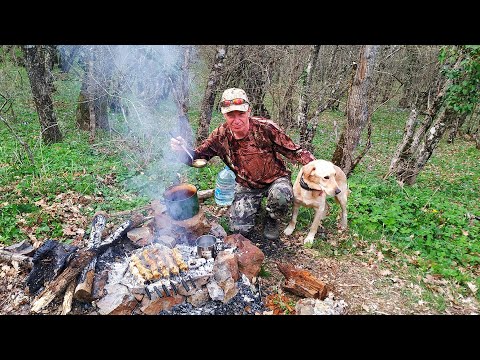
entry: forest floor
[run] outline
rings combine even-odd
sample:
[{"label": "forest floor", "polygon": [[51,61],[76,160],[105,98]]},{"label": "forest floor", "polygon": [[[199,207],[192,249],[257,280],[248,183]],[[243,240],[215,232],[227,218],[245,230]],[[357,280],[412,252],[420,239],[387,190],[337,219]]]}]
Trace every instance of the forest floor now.
[{"label": "forest floor", "polygon": [[[265,314],[293,314],[294,305],[300,298],[282,290],[282,284],[285,279],[278,269],[276,263],[287,263],[307,270],[325,283],[335,300],[342,300],[347,304],[345,313],[352,315],[364,314],[377,315],[411,315],[434,314],[461,315],[480,314],[480,305],[474,296],[461,296],[458,290],[458,285],[441,278],[428,275],[423,277],[413,273],[409,267],[398,267],[395,261],[389,260],[372,245],[368,246],[359,241],[352,245],[359,250],[353,254],[336,254],[335,250],[330,254],[323,254],[316,249],[304,246],[301,237],[305,235],[305,230],[297,230],[290,236],[281,235],[279,241],[266,241],[262,235],[263,229],[260,224],[249,239],[264,252],[265,256],[262,272],[258,278],[263,299],[278,299],[277,303],[287,302],[292,306],[274,308],[270,305]],[[0,269],[0,314],[21,315],[30,314],[32,297],[26,294],[24,283],[29,271],[15,263],[2,263]],[[316,241],[328,242],[331,248],[335,249],[342,241],[342,235],[327,229],[323,235],[317,234]],[[212,205],[205,205],[206,210],[215,217],[219,218],[225,215],[226,208],[217,208]],[[74,307],[71,315],[87,313],[80,307]],[[48,306],[52,314],[57,313],[57,306]]]}]

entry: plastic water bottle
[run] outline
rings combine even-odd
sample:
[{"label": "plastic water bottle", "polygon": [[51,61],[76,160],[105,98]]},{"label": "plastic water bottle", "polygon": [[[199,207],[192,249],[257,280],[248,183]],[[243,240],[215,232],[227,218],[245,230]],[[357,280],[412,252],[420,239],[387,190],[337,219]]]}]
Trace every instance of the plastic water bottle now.
[{"label": "plastic water bottle", "polygon": [[216,180],[216,185],[214,193],[215,202],[221,206],[228,206],[232,204],[234,197],[236,180],[235,182],[235,173],[226,165],[218,174]]}]

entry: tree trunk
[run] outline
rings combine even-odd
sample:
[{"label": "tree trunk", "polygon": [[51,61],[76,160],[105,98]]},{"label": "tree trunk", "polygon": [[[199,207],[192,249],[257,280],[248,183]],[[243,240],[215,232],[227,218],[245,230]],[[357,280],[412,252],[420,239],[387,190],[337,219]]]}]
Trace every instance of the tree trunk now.
[{"label": "tree trunk", "polygon": [[433,153],[447,128],[454,120],[457,114],[453,110],[444,108],[440,113],[428,132],[428,136],[425,137],[417,156],[409,158],[409,162],[405,166],[405,167],[396,173],[398,179],[400,183],[404,183],[410,185],[414,184],[419,173],[424,167],[426,163]]},{"label": "tree trunk", "polygon": [[193,46],[183,46],[183,62],[181,66],[181,69],[178,83],[174,92],[174,93],[179,114],[179,116],[187,116],[189,105],[190,100],[189,96],[190,80],[189,73],[191,61],[193,50]]},{"label": "tree trunk", "polygon": [[267,80],[271,71],[271,60],[264,46],[256,48],[256,62],[251,61],[245,62],[243,77],[244,85],[244,89],[248,95],[250,101],[250,105],[252,110],[252,114],[268,118],[270,117],[269,113],[264,104],[264,98],[266,94]]},{"label": "tree trunk", "polygon": [[407,62],[405,74],[404,84],[403,91],[403,95],[398,104],[402,108],[407,108],[411,106],[415,100],[413,94],[414,96],[414,91],[415,83],[414,85],[415,74],[418,70],[418,52],[416,46],[409,45],[406,46],[407,54]]},{"label": "tree trunk", "polygon": [[[429,103],[426,115],[421,126],[413,132],[413,129],[409,130],[412,114],[408,121],[403,141],[398,148],[391,162],[389,170],[385,176],[385,178],[393,174],[401,184],[406,184],[410,185],[414,184],[419,173],[423,168],[437,146],[446,129],[450,126],[454,120],[456,115],[452,110],[444,108],[441,110],[445,94],[452,83],[452,79],[444,78],[441,75],[437,80],[437,91],[433,100]],[[460,55],[453,67],[455,69],[459,67],[463,59]],[[415,123],[413,120],[413,128]]]},{"label": "tree trunk", "polygon": [[41,127],[41,135],[44,143],[48,144],[62,141],[62,135],[56,119],[51,92],[53,88],[53,79],[51,75],[50,70],[45,67],[45,49],[40,45],[25,45],[23,48],[25,55],[25,59],[27,71],[30,81],[33,96]]},{"label": "tree trunk", "polygon": [[375,62],[376,55],[379,45],[372,46],[368,45],[362,47],[360,51],[360,59],[348,98],[347,105],[347,123],[342,133],[332,158],[332,162],[341,168],[348,177],[354,168],[354,164],[358,164],[359,159],[354,159],[354,152],[359,143],[362,131],[370,120],[371,115],[368,102],[368,95],[370,88],[370,81]]},{"label": "tree trunk", "polygon": [[[105,89],[110,88],[111,78],[111,72],[108,65],[106,57],[108,52],[103,46],[93,46],[86,49],[88,59],[86,63],[84,76],[79,96],[76,117],[77,124],[81,129],[90,131],[92,135],[96,128],[109,131],[110,127],[108,119],[108,106],[110,101],[110,97]],[[94,120],[96,125],[91,125]],[[91,115],[93,110],[93,116]]]},{"label": "tree trunk", "polygon": [[196,139],[198,144],[208,137],[210,130],[210,123],[218,85],[220,74],[223,68],[226,54],[228,49],[228,45],[218,45],[216,54],[207,84],[201,108],[201,112]]},{"label": "tree trunk", "polygon": [[448,138],[448,142],[453,144],[454,143],[454,139],[456,138],[468,115],[468,114],[469,113],[465,112],[461,114],[458,114],[455,119],[455,120],[449,130]]},{"label": "tree trunk", "polygon": [[316,65],[317,60],[320,49],[320,45],[313,45],[310,52],[305,71],[303,79],[303,84],[300,95],[299,104],[299,110],[297,120],[300,131],[300,144],[303,148],[311,150],[311,144],[307,143],[308,115],[308,111],[309,105],[311,101],[311,86],[313,74],[313,71]]}]

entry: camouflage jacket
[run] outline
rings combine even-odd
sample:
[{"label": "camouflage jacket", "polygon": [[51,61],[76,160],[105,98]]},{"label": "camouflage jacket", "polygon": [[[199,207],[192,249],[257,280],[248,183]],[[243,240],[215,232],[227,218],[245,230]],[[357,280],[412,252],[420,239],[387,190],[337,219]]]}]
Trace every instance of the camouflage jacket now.
[{"label": "camouflage jacket", "polygon": [[225,122],[215,129],[204,142],[195,149],[195,158],[204,158],[208,160],[215,156],[219,156],[235,173],[237,182],[246,187],[262,189],[280,177],[286,176],[291,177],[291,172],[287,168],[281,156],[282,155],[294,162],[304,165],[315,159],[313,155],[294,143],[290,137],[276,124],[272,121],[261,117],[250,117],[250,128],[246,138],[236,140]]}]

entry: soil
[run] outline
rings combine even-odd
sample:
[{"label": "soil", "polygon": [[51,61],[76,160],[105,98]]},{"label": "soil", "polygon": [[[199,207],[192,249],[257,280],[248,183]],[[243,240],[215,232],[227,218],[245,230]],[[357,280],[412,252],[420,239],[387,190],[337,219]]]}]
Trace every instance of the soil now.
[{"label": "soil", "polygon": [[[287,263],[307,270],[326,284],[328,289],[336,300],[343,300],[347,305],[346,314],[376,314],[380,315],[441,314],[463,315],[480,313],[480,306],[474,296],[463,296],[457,291],[454,283],[428,275],[422,279],[424,286],[419,286],[419,278],[412,277],[407,268],[401,270],[390,268],[375,251],[365,251],[365,256],[347,255],[334,255],[330,256],[320,255],[317,250],[304,246],[301,237],[306,235],[305,231],[297,230],[289,237],[281,234],[279,241],[265,240],[262,235],[263,228],[260,224],[249,238],[255,244],[264,252],[265,256],[262,272],[257,279],[264,299],[275,297],[289,300],[290,304],[296,303],[300,298],[283,290],[282,285],[284,277],[278,269],[276,263]],[[24,284],[29,270],[14,263],[0,263],[0,313],[13,315],[30,314],[30,308],[33,297],[27,294]],[[319,241],[329,241],[332,246],[342,240],[341,235],[333,231]],[[71,314],[88,314],[92,309],[89,305],[74,305]],[[213,206],[206,206],[209,213],[217,220],[225,214],[225,208],[218,209]],[[58,314],[58,308],[61,304],[61,300],[57,299],[45,310],[46,314]],[[290,314],[295,312],[289,311],[282,311],[273,308],[265,314]],[[435,295],[429,297],[428,291]]]}]

